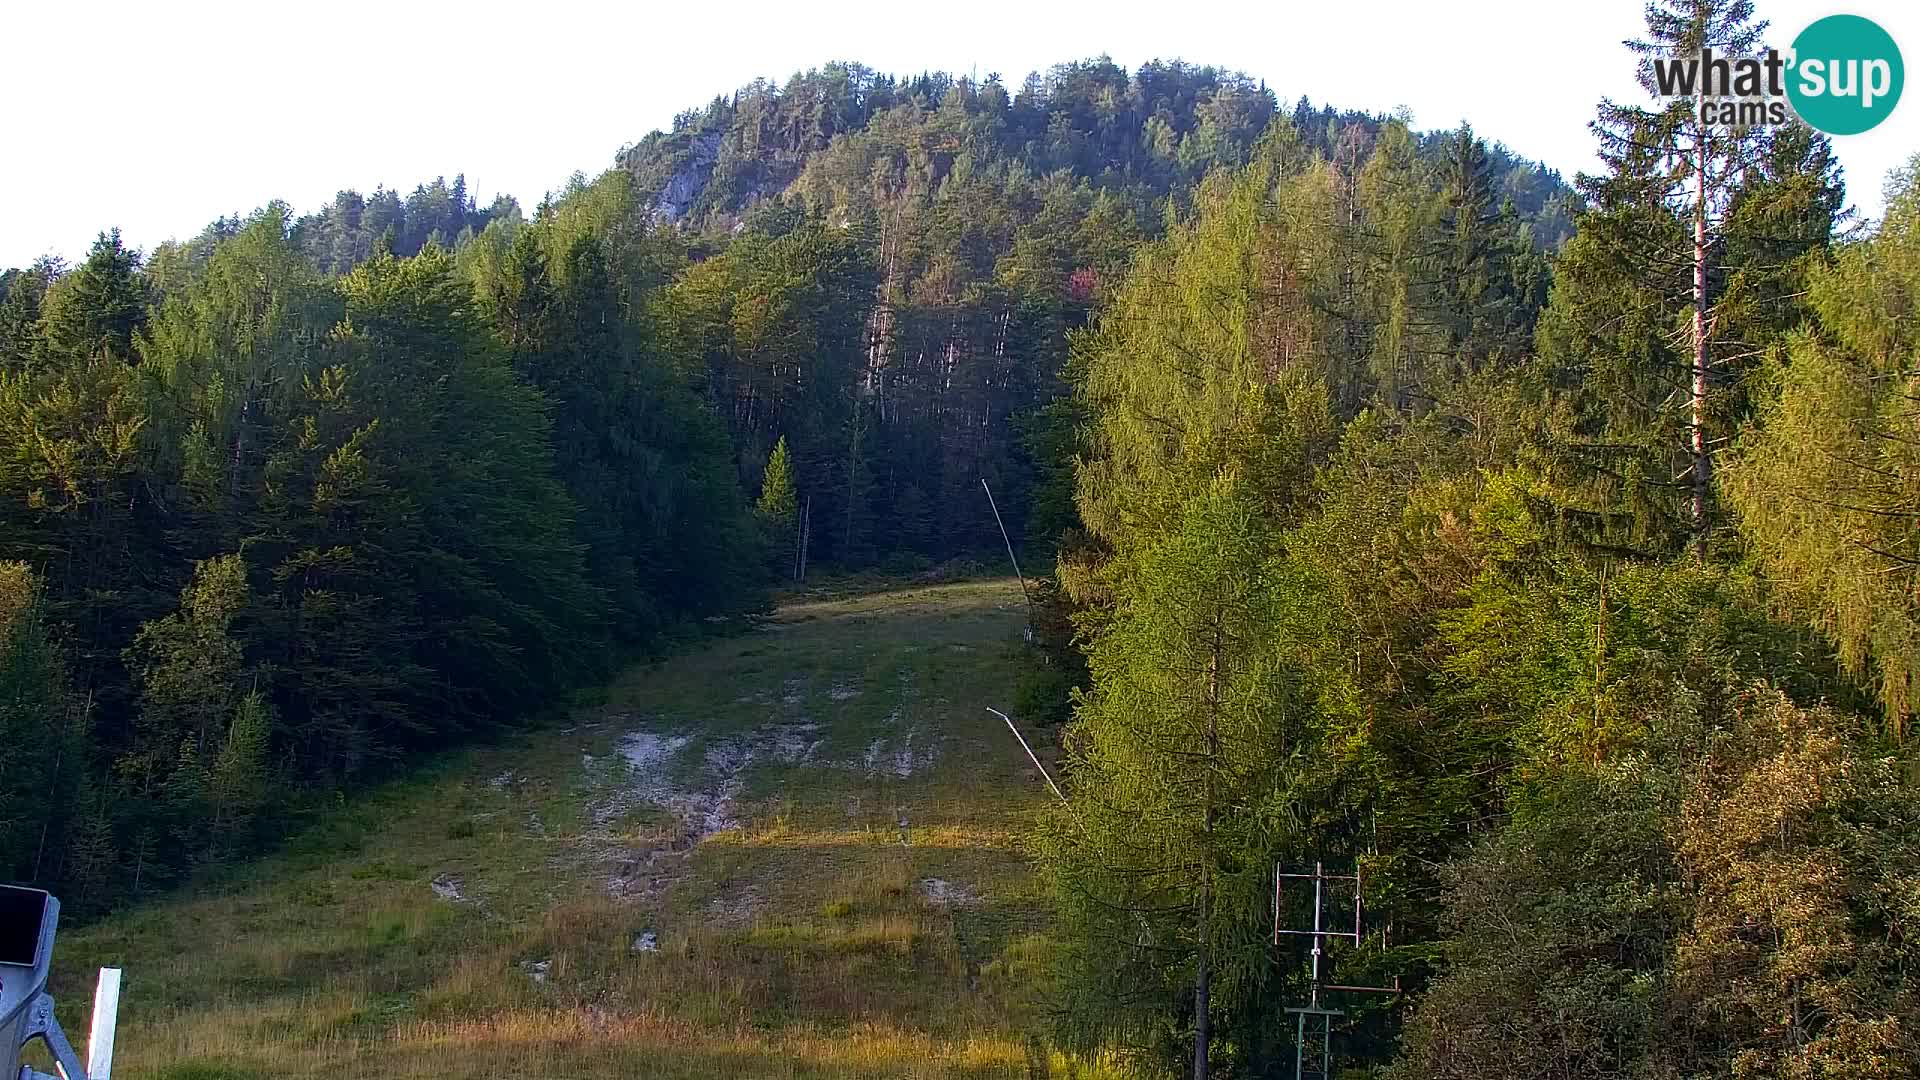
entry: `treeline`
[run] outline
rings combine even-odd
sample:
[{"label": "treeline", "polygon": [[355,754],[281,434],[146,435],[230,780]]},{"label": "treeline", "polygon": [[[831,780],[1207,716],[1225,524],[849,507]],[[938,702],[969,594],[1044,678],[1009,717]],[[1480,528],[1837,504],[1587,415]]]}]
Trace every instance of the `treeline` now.
[{"label": "treeline", "polygon": [[[1576,233],[1547,268],[1496,214],[1470,139],[1436,161],[1388,124],[1357,168],[1283,123],[1238,168],[1212,173],[1163,237],[1144,245],[1074,348],[1074,400],[1081,412],[1074,500],[1087,532],[1063,549],[1058,574],[1090,674],[1066,733],[1069,800],[1045,821],[1040,852],[1064,921],[1052,1000],[1062,1037],[1085,1050],[1123,1048],[1155,1072],[1244,1077],[1291,1074],[1308,943],[1275,948],[1272,924],[1311,925],[1306,889],[1274,911],[1275,868],[1365,873],[1365,941],[1328,944],[1333,984],[1406,987],[1409,997],[1333,994],[1336,1066],[1411,1077],[1903,1076],[1920,1057],[1919,823],[1909,742],[1917,639],[1912,427],[1920,199],[1914,167],[1894,178],[1883,220],[1853,231],[1827,139],[1797,124],[1770,131],[1702,130],[1682,101],[1651,110],[1609,103],[1597,123],[1606,168],[1583,178]],[[1656,54],[1753,46],[1750,4],[1671,0],[1648,9]]]},{"label": "treeline", "polygon": [[648,307],[660,286],[627,271],[637,246],[559,212],[527,225],[498,262],[463,267],[433,242],[412,259],[379,253],[343,276],[328,276],[287,209],[275,203],[233,227],[182,273],[159,280],[111,233],[71,272],[8,274],[0,352],[0,615],[7,641],[0,669],[8,827],[0,838],[0,864],[9,878],[54,884],[83,911],[245,849],[276,796],[338,789],[392,759],[533,714],[683,621],[756,607],[767,578],[761,530],[735,477],[725,433],[659,340]]}]

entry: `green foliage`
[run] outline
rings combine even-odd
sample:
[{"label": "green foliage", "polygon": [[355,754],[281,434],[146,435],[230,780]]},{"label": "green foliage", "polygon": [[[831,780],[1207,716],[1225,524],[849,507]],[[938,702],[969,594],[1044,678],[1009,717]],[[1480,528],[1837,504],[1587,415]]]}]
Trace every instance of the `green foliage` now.
[{"label": "green foliage", "polygon": [[41,317],[41,352],[51,360],[72,362],[103,353],[123,362],[134,359],[134,335],[143,327],[148,310],[138,253],[124,247],[117,229],[99,234],[84,263],[46,289]]},{"label": "green foliage", "polygon": [[612,636],[624,645],[643,643],[673,619],[691,614],[724,613],[753,605],[759,564],[758,537],[728,459],[724,432],[687,388],[644,302],[658,245],[649,237],[629,235],[623,222],[631,201],[623,186],[603,183],[576,189],[519,232],[497,265],[473,267],[476,290],[517,375],[546,394],[551,410],[555,468],[577,508],[574,530],[584,545],[588,576],[612,603]]},{"label": "green foliage", "polygon": [[1117,548],[1169,526],[1191,492],[1204,488],[1216,474],[1231,472],[1258,489],[1248,497],[1279,512],[1302,505],[1313,460],[1331,439],[1333,422],[1328,401],[1327,368],[1314,361],[1309,344],[1319,336],[1321,321],[1299,294],[1276,290],[1266,274],[1299,258],[1284,222],[1275,220],[1273,204],[1319,183],[1316,174],[1280,179],[1265,165],[1212,178],[1195,197],[1201,210],[1163,241],[1141,249],[1134,269],[1092,330],[1077,340],[1077,392],[1090,418],[1076,496],[1081,518],[1096,535]]},{"label": "green foliage", "polygon": [[178,611],[142,626],[128,650],[127,665],[141,699],[137,741],[117,762],[117,772],[138,791],[149,791],[165,785],[172,760],[177,756],[194,764],[217,756],[227,726],[251,678],[234,625],[252,602],[244,563],[238,555],[230,555],[198,563],[191,583],[183,590]]},{"label": "green foliage", "polygon": [[779,527],[791,526],[797,514],[795,480],[786,440],[783,435],[776,443],[767,461],[761,480],[761,489],[757,507],[764,518]]},{"label": "green foliage", "polygon": [[47,632],[40,583],[25,564],[0,562],[0,809],[0,864],[9,880],[46,883],[63,880],[61,861],[68,835],[81,828],[79,790],[86,775],[90,745],[87,708],[71,685],[65,656]]},{"label": "green foliage", "polygon": [[56,260],[40,260],[27,269],[10,269],[0,273],[0,371],[16,372],[25,368],[41,350],[41,310],[48,287],[59,275],[60,267]]},{"label": "green foliage", "polygon": [[1920,192],[1910,168],[1889,191],[1889,210],[1873,237],[1839,252],[1832,267],[1814,271],[1810,298],[1820,323],[1790,337],[1784,353],[1768,368],[1772,393],[1762,407],[1759,426],[1738,447],[1724,486],[1757,561],[1780,583],[1798,611],[1825,632],[1850,670],[1875,682],[1892,731],[1905,733],[1916,707],[1912,688],[1920,672],[1920,613],[1915,607],[1914,447],[1903,433],[1913,422],[1914,357],[1920,354],[1920,338],[1912,331],[1920,283]]},{"label": "green foliage", "polygon": [[1224,478],[1188,504],[1168,532],[1133,555],[1129,573],[1115,583],[1116,615],[1089,650],[1094,692],[1081,703],[1069,743],[1069,805],[1048,816],[1040,850],[1064,919],[1067,944],[1060,973],[1066,1033],[1090,1048],[1112,1038],[1184,1056],[1185,1030],[1203,1009],[1228,1021],[1245,1013],[1273,977],[1266,937],[1272,860],[1298,851],[1298,824],[1313,780],[1310,707],[1276,652],[1270,538],[1241,485]]},{"label": "green foliage", "polygon": [[[1591,543],[1657,555],[1670,554],[1689,538],[1705,539],[1719,515],[1693,521],[1695,481],[1750,413],[1752,378],[1761,359],[1805,316],[1805,273],[1821,262],[1845,213],[1841,183],[1828,138],[1793,122],[1778,128],[1702,129],[1684,99],[1665,99],[1658,109],[1604,101],[1595,124],[1604,170],[1577,180],[1586,201],[1575,235],[1555,262],[1551,301],[1539,324],[1538,347],[1554,395],[1549,427],[1557,452],[1554,497]],[[1650,57],[1696,52],[1705,44],[1727,56],[1756,50],[1764,23],[1755,23],[1751,0],[1661,0],[1647,7],[1648,38],[1634,44],[1642,87],[1655,94]],[[1696,279],[1703,288],[1703,393],[1694,401]],[[1690,448],[1696,414],[1704,437],[1698,455]]]},{"label": "green foliage", "polygon": [[[1920,1050],[1911,934],[1920,838],[1896,753],[1920,674],[1910,457],[1920,201],[1908,171],[1871,236],[1837,239],[1847,214],[1831,145],[1809,129],[1701,131],[1685,106],[1601,105],[1602,166],[1570,201],[1557,177],[1474,135],[1278,100],[1242,75],[1171,63],[1125,72],[1102,57],[1027,79],[893,78],[847,64],[744,88],[623,150],[613,171],[572,178],[528,217],[508,198],[479,208],[461,178],[337,199],[305,218],[278,202],[142,256],[105,232],[79,267],[43,262],[0,278],[0,862],[93,912],[267,836],[276,803],[357,782],[384,764],[527,716],[687,622],[764,605],[768,558],[806,514],[811,561],[906,568],[1000,546],[979,483],[990,482],[1011,535],[1058,558],[1031,627],[1047,663],[1018,692],[1023,720],[1061,723],[1070,805],[1051,809],[1035,842],[1060,917],[1052,1001],[1074,1047],[1249,1077],[1284,1070],[1306,954],[1270,945],[1276,863],[1364,867],[1371,937],[1321,957],[1347,982],[1406,979],[1416,1011],[1348,1002],[1342,1062],[1402,1076],[1890,1076]],[[1758,42],[1746,0],[1661,0],[1637,55]],[[1707,544],[1689,499],[1706,464],[1740,525]],[[1707,390],[1691,394],[1695,211],[1707,302]],[[363,807],[305,843],[357,848],[371,816]],[[1870,733],[1868,686],[1888,723]]]},{"label": "green foliage", "polygon": [[[1214,570],[1254,590],[1236,601],[1262,613],[1239,647],[1273,675],[1234,703],[1285,720],[1277,746],[1249,746],[1263,772],[1219,811],[1221,830],[1237,838],[1231,939],[1247,946],[1272,916],[1264,887],[1276,862],[1366,857],[1376,913],[1420,934],[1434,866],[1456,848],[1460,822],[1480,819],[1499,804],[1498,769],[1513,743],[1473,705],[1437,706],[1448,658],[1443,624],[1480,575],[1508,563],[1532,572],[1548,536],[1532,517],[1525,478],[1479,471],[1527,444],[1509,350],[1488,327],[1524,294],[1507,288],[1450,293],[1429,283],[1449,202],[1401,129],[1389,125],[1372,157],[1316,161],[1288,129],[1274,131],[1249,167],[1210,178],[1164,240],[1144,247],[1091,330],[1076,340],[1075,383],[1082,416],[1076,500],[1093,542],[1062,553],[1060,575],[1078,603],[1091,645],[1091,693],[1067,737],[1093,740],[1122,719],[1158,728],[1164,710],[1139,699],[1103,707],[1136,671],[1103,659],[1104,650],[1146,627],[1219,609],[1208,589],[1148,557],[1173,535],[1192,536],[1191,507],[1228,478],[1260,541],[1256,561],[1219,554]],[[1185,1056],[1173,987],[1191,972],[1169,966],[1194,954],[1170,950],[1117,960],[1116,928],[1089,920],[1071,898],[1062,903],[1082,1015],[1127,1018],[1127,1027],[1095,1029],[1159,1053]],[[1214,1056],[1221,1067],[1254,1069],[1284,1053],[1280,994],[1297,970],[1261,951],[1223,954]],[[1388,957],[1376,949],[1349,959],[1356,974],[1419,963],[1419,950]],[[1190,678],[1194,665],[1151,653],[1134,659],[1139,669]],[[1075,757],[1074,775],[1102,793],[1117,786],[1107,772]],[[1487,276],[1494,244],[1473,242],[1457,261]],[[1148,1016],[1116,1006],[1104,990],[1135,994]],[[1157,761],[1169,768],[1191,756],[1162,743]],[[1452,352],[1435,327],[1458,326]],[[1377,1013],[1366,1015],[1366,1031],[1387,1034]],[[1048,856],[1076,866],[1063,844]]]},{"label": "green foliage", "polygon": [[[167,250],[159,289],[142,279],[138,257],[104,238],[87,266],[51,284],[26,358],[0,372],[0,553],[49,567],[35,612],[69,636],[74,673],[96,704],[98,753],[67,758],[82,777],[59,829],[49,827],[44,874],[68,873],[76,910],[101,908],[127,887],[146,888],[253,843],[278,793],[320,790],[362,777],[384,761],[529,713],[604,670],[614,645],[650,645],[671,622],[758,602],[758,536],[730,468],[724,434],[648,340],[626,290],[649,287],[592,234],[553,238],[554,228],[526,227],[529,242],[558,244],[564,259],[550,278],[522,244],[508,267],[528,290],[475,289],[444,251],[367,259],[333,282],[308,263],[288,209],[273,203],[244,221],[219,222],[204,247]],[[33,301],[35,281],[14,274],[7,295]],[[137,320],[123,317],[128,296],[142,297]]]},{"label": "green foliage", "polygon": [[1701,697],[1683,689],[1642,699],[1659,720],[1658,738],[1639,752],[1541,779],[1510,828],[1477,846],[1449,875],[1447,902],[1451,967],[1426,995],[1408,1031],[1407,1053],[1393,1075],[1426,1078],[1549,1073],[1566,1077],[1708,1075],[1784,1077],[1893,1075],[1913,1056],[1920,1003],[1908,973],[1913,945],[1894,929],[1911,899],[1920,832],[1905,806],[1911,799],[1894,761],[1881,757],[1850,719],[1826,709],[1802,709],[1769,688],[1720,687]]},{"label": "green foliage", "polygon": [[[1048,818],[1039,844],[1062,915],[1060,1016],[1086,1046],[1122,1044],[1168,1065],[1263,1076],[1293,1056],[1277,1010],[1297,1002],[1296,955],[1218,953],[1220,983],[1199,976],[1221,942],[1259,933],[1273,916],[1252,892],[1221,909],[1212,884],[1294,860],[1364,867],[1373,939],[1326,956],[1340,982],[1403,980],[1422,995],[1404,1043],[1392,1009],[1343,999],[1342,1063],[1422,1076],[1878,1075],[1911,1051],[1904,946],[1878,890],[1907,888],[1912,815],[1887,812],[1906,782],[1885,748],[1860,731],[1858,674],[1874,667],[1904,688],[1905,579],[1898,393],[1879,390],[1911,367],[1898,209],[1870,244],[1833,249],[1842,204],[1828,146],[1803,129],[1710,137],[1709,160],[1756,163],[1711,182],[1712,440],[1736,432],[1737,456],[1721,473],[1759,565],[1730,566],[1731,537],[1705,557],[1665,562],[1696,529],[1675,474],[1692,418],[1672,388],[1689,366],[1683,293],[1669,263],[1691,227],[1670,198],[1684,181],[1685,115],[1604,107],[1607,165],[1550,277],[1528,221],[1502,203],[1485,148],[1466,128],[1426,145],[1396,123],[1317,135],[1277,125],[1240,168],[1214,173],[1109,287],[1068,368],[1080,422],[1047,442],[1077,456],[1075,503],[1090,536],[1063,549],[1058,564],[1091,659],[1090,681],[1066,733],[1074,806]],[[1228,804],[1209,801],[1215,757],[1189,744],[1207,666],[1181,651],[1210,616],[1242,669],[1272,673],[1230,697],[1237,715],[1277,718]],[[1650,8],[1658,42],[1747,33],[1744,4]],[[1207,571],[1245,587],[1228,601],[1195,567],[1163,556],[1205,538]],[[1227,480],[1257,542],[1233,519],[1192,516]],[[1204,1048],[1193,1002],[1211,997],[1214,1044]],[[1229,837],[1233,858],[1209,867],[1210,836]]]}]

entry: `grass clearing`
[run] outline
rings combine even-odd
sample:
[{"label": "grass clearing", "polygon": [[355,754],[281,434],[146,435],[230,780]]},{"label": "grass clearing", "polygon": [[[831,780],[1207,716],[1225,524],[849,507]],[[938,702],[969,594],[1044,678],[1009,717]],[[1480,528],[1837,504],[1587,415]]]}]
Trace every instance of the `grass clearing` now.
[{"label": "grass clearing", "polygon": [[514,1075],[705,1077],[990,1077],[1075,1074],[1030,1040],[1032,988],[1046,952],[1044,906],[1019,844],[1045,790],[987,705],[1006,708],[1018,670],[1023,605],[1017,583],[999,579],[802,600],[786,605],[764,629],[624,673],[597,704],[565,725],[464,755],[424,776],[356,797],[336,818],[208,892],[163,900],[63,936],[55,985],[70,1031],[80,1029],[93,967],[110,963],[127,969],[116,1071],[129,1078],[224,1080],[335,1075],[454,1078]]}]

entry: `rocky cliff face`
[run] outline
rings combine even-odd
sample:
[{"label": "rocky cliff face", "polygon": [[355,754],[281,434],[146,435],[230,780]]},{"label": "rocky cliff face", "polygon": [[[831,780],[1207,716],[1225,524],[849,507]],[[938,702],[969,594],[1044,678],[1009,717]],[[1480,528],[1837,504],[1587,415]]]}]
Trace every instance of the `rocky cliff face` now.
[{"label": "rocky cliff face", "polygon": [[723,132],[713,131],[694,137],[690,142],[687,159],[669,176],[654,204],[651,213],[656,223],[674,223],[680,220],[698,200],[711,180]]}]

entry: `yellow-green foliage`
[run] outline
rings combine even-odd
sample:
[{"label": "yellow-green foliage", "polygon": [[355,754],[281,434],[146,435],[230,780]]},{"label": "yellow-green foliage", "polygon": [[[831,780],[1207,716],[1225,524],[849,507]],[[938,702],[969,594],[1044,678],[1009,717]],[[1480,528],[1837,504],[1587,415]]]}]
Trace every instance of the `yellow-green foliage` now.
[{"label": "yellow-green foliage", "polygon": [[1915,311],[1920,308],[1920,184],[1916,184],[1919,157],[1891,190],[1887,213],[1875,237],[1840,252],[1833,266],[1814,273],[1811,291],[1820,326],[1795,335],[1773,373],[1777,393],[1723,475],[1724,489],[1740,516],[1743,533],[1763,567],[1782,584],[1800,613],[1826,633],[1855,673],[1874,673],[1892,730],[1903,735],[1916,708],[1914,685],[1920,674],[1920,534],[1913,525],[1920,508],[1920,449],[1912,438],[1920,380],[1914,373],[1920,350]]}]

